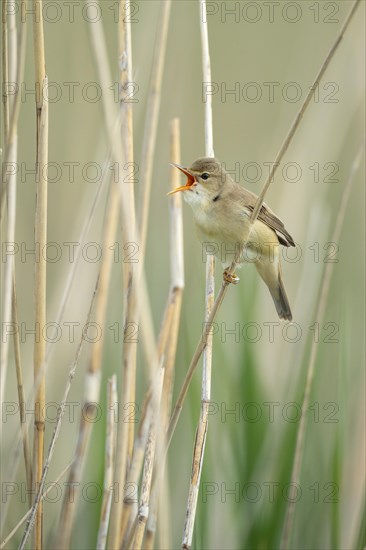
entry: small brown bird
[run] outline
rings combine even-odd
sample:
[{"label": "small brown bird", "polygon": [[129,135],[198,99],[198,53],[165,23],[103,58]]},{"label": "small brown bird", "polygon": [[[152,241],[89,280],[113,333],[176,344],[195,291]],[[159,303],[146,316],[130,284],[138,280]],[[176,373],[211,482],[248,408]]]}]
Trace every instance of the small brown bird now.
[{"label": "small brown bird", "polygon": [[[189,169],[174,165],[186,175],[188,179],[185,185],[173,190],[170,194],[180,191],[184,192],[183,196],[192,208],[201,241],[206,244],[206,250],[216,255],[222,262],[224,266],[229,266],[237,253],[242,250],[238,263],[253,262],[261,277],[268,287],[273,299],[278,314],[281,319],[292,320],[292,314],[283,283],[279,251],[279,243],[287,247],[296,245],[293,240],[281,221],[264,203],[250,232],[250,217],[257,199],[256,195],[235,183],[216,158],[198,158]],[[230,282],[237,283],[239,278],[225,270],[224,277]],[[243,250],[243,244],[248,241]]]}]

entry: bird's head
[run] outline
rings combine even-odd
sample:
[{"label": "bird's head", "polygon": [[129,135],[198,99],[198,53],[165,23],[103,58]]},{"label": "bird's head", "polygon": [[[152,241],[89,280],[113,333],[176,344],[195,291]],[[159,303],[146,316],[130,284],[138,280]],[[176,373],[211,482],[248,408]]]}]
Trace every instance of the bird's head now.
[{"label": "bird's head", "polygon": [[176,164],[172,164],[187,176],[187,180],[186,184],[173,190],[167,194],[172,194],[180,191],[184,191],[184,198],[189,202],[195,202],[199,200],[213,200],[220,195],[228,179],[228,175],[222,167],[219,161],[214,158],[203,157],[196,159],[189,168],[184,168]]}]

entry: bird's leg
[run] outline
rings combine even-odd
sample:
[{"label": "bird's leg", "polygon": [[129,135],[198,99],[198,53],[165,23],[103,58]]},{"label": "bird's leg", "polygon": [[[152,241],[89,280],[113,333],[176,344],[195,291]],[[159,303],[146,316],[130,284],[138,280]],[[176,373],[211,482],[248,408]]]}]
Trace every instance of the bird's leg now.
[{"label": "bird's leg", "polygon": [[231,273],[228,267],[223,273],[223,278],[226,283],[233,284],[238,284],[240,280],[239,278],[235,273]]}]

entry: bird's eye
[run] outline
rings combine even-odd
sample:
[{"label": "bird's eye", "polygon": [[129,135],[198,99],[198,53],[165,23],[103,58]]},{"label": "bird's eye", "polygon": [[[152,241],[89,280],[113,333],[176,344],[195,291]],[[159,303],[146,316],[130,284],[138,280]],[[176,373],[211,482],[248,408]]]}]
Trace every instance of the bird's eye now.
[{"label": "bird's eye", "polygon": [[206,172],[205,172],[201,175],[201,179],[206,180],[209,178],[209,174]]}]

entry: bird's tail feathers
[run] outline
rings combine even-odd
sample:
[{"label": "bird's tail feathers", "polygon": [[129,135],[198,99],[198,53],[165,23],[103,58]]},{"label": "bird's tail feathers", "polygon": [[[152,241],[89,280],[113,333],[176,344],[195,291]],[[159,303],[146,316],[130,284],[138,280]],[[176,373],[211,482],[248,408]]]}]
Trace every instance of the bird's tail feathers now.
[{"label": "bird's tail feathers", "polygon": [[292,321],[292,314],[287,295],[282,280],[281,273],[279,273],[278,280],[278,284],[277,288],[273,289],[269,288],[278,314],[280,318],[285,320]]}]

